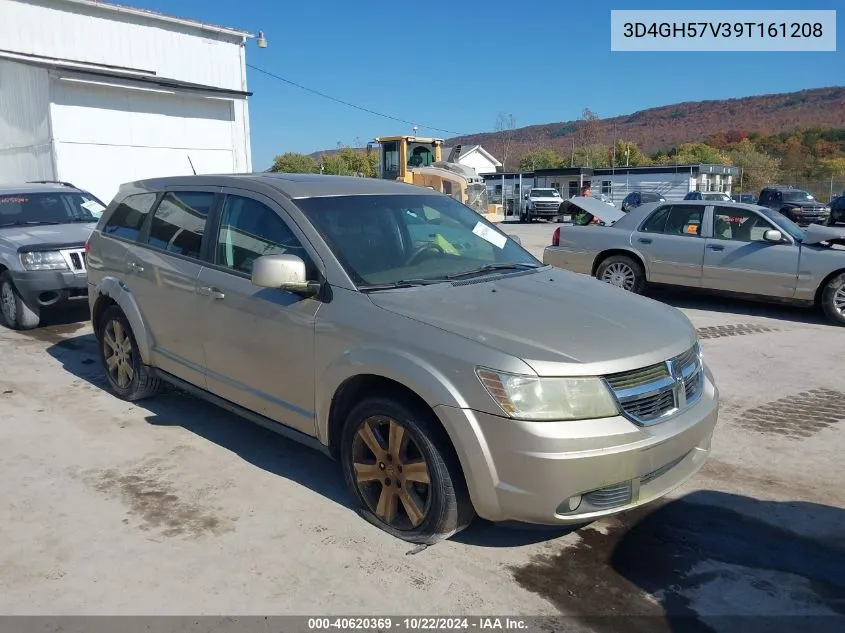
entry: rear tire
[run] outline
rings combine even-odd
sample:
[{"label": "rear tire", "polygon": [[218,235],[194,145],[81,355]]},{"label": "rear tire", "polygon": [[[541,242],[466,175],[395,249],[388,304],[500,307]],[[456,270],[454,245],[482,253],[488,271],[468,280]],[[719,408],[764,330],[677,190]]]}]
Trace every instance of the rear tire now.
[{"label": "rear tire", "polygon": [[643,266],[632,257],[624,255],[612,255],[601,262],[596,271],[595,277],[600,280],[637,294],[641,294],[645,288],[646,280]]},{"label": "rear tire", "polygon": [[0,303],[4,320],[8,327],[17,330],[29,330],[38,326],[40,322],[40,310],[29,306],[24,300],[16,288],[9,272],[5,270],[0,277]]},{"label": "rear tire", "polygon": [[824,312],[828,319],[838,325],[845,326],[845,273],[841,273],[828,282],[824,288],[821,295],[821,304]]},{"label": "rear tire", "polygon": [[469,525],[474,515],[462,472],[447,437],[431,418],[431,413],[389,397],[370,397],[359,403],[349,414],[341,438],[340,455],[346,483],[357,502],[359,512],[365,519],[393,536],[412,543],[431,544],[450,537]]},{"label": "rear tire", "polygon": [[102,364],[110,390],[121,399],[132,402],[151,397],[161,391],[161,380],[154,375],[153,369],[142,362],[140,352],[130,324],[121,309],[114,304],[106,309],[99,321],[97,336],[99,352]]}]

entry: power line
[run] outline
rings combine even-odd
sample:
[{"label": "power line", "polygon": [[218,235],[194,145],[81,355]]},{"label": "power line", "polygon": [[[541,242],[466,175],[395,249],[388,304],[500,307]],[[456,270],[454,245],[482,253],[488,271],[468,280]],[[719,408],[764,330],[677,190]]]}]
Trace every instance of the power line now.
[{"label": "power line", "polygon": [[414,122],[376,111],[329,95],[280,76],[273,73],[250,64],[245,64],[250,68],[268,76],[293,86],[346,106],[384,118],[414,126],[455,135],[455,136],[461,136],[466,134],[454,131]]}]

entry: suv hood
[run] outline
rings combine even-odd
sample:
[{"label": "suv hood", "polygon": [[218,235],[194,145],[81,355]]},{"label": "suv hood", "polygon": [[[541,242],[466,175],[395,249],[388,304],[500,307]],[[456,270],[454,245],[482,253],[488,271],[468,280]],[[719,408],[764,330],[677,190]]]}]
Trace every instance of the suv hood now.
[{"label": "suv hood", "polygon": [[80,223],[49,225],[16,226],[12,227],[0,227],[0,248],[18,249],[23,247],[56,245],[56,248],[70,246],[83,245],[96,225],[96,221],[89,223]]},{"label": "suv hood", "polygon": [[377,292],[369,295],[374,304],[383,309],[456,334],[523,360],[539,375],[550,376],[600,375],[638,368],[668,359],[689,349],[697,340],[695,329],[685,315],[675,308],[612,286],[581,274],[545,267],[535,272],[507,276],[485,281],[475,280]]}]

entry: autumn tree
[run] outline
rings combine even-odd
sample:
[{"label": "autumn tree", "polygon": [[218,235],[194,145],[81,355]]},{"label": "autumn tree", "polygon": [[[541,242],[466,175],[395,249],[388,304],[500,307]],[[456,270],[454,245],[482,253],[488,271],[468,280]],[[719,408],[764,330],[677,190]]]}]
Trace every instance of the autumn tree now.
[{"label": "autumn tree", "polygon": [[540,149],[531,150],[524,154],[520,160],[519,165],[519,170],[524,171],[533,171],[539,169],[552,169],[561,167],[565,165],[565,159],[559,154],[553,150],[546,148],[538,148]]},{"label": "autumn tree", "polygon": [[276,156],[272,165],[269,170],[270,172],[287,173],[315,173],[319,171],[318,163],[311,156],[299,153],[291,152]]},{"label": "autumn tree", "polygon": [[337,175],[371,177],[375,177],[378,158],[377,154],[353,149],[349,147],[342,147],[336,152],[328,155],[324,153],[321,158],[322,173],[329,175]]},{"label": "autumn tree", "polygon": [[595,143],[580,148],[575,151],[574,162],[576,167],[602,168],[610,166],[609,157],[610,149],[606,146],[601,144]]},{"label": "autumn tree", "polygon": [[608,152],[607,162],[612,166],[629,166],[633,167],[649,165],[652,161],[640,151],[636,144],[619,139],[616,143],[616,150],[614,154],[612,147]]},{"label": "autumn tree", "polygon": [[704,143],[685,143],[678,146],[677,151],[673,157],[673,162],[680,165],[695,164],[713,164],[730,165],[730,158],[718,150]]},{"label": "autumn tree", "polygon": [[508,114],[504,112],[500,112],[497,117],[495,127],[496,132],[500,135],[500,159],[504,169],[507,170],[508,159],[515,128],[516,128],[516,121],[513,114]]},{"label": "autumn tree", "polygon": [[763,187],[776,181],[780,170],[779,161],[765,152],[758,150],[750,140],[746,139],[735,145],[733,149],[729,152],[729,156],[734,165],[741,169],[741,186],[737,186],[736,190],[753,191],[760,191]]}]

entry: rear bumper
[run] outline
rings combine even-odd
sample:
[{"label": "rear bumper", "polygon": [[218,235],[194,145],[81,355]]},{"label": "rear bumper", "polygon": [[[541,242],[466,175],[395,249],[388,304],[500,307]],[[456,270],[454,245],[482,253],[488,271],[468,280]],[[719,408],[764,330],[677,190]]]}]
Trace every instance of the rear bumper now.
[{"label": "rear bumper", "polygon": [[568,422],[522,422],[477,412],[438,406],[440,416],[449,415],[451,428],[461,428],[458,449],[476,512],[483,518],[493,521],[514,521],[544,525],[578,524],[626,511],[662,497],[685,482],[701,468],[709,454],[712,436],[718,417],[718,392],[708,371],[704,392],[697,403],[676,418],[651,427],[640,427],[622,417]]},{"label": "rear bumper", "polygon": [[16,288],[23,299],[31,308],[44,307],[67,301],[87,300],[88,296],[87,283],[87,276],[83,274],[77,274],[67,271],[13,271],[11,275]]}]

